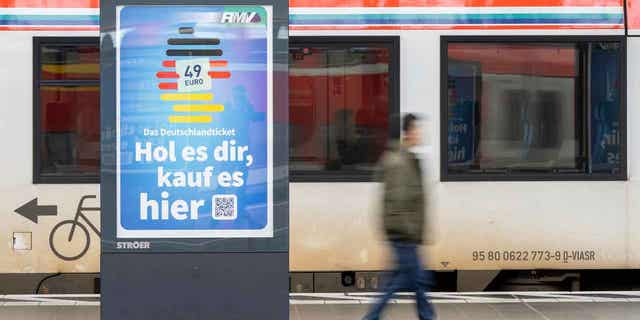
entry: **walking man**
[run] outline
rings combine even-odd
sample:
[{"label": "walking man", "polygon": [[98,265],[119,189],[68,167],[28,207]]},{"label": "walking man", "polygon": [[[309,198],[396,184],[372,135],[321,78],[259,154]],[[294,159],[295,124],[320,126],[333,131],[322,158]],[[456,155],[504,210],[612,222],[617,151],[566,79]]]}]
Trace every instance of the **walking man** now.
[{"label": "walking man", "polygon": [[395,269],[382,298],[368,313],[364,320],[379,320],[383,309],[394,293],[400,290],[410,290],[416,292],[417,312],[420,320],[432,320],[434,316],[434,311],[425,294],[428,290],[430,274],[424,271],[417,251],[423,240],[423,233],[425,217],[425,193],[422,178],[422,173],[419,160],[411,150],[421,144],[421,134],[416,116],[408,113],[402,120],[402,130],[403,136],[400,144],[391,146],[387,152],[383,155],[381,163],[380,179],[384,184],[382,221],[387,238],[391,243],[395,259]]}]

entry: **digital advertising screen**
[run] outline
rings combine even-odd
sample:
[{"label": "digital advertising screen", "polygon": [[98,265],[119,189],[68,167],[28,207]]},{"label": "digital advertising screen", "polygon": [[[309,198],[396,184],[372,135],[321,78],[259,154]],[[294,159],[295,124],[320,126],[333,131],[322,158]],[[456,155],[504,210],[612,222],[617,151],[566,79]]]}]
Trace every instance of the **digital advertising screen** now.
[{"label": "digital advertising screen", "polygon": [[273,170],[272,19],[270,6],[233,6],[211,5],[202,6],[129,5],[116,7],[116,118],[117,132],[116,161],[117,214],[116,238],[269,238],[273,236]]}]

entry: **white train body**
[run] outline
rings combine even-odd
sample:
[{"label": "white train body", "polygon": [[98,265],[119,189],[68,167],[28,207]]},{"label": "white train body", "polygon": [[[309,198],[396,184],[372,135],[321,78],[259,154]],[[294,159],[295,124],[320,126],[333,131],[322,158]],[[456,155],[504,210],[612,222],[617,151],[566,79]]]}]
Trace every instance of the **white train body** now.
[{"label": "white train body", "polygon": [[[629,36],[623,38],[626,43],[626,129],[626,179],[615,181],[513,181],[443,182],[441,178],[440,146],[441,140],[441,37],[462,35],[541,36],[566,36],[625,35],[624,26],[549,28],[461,28],[430,26],[401,26],[382,28],[371,26],[315,26],[291,24],[289,37],[372,36],[398,36],[400,43],[400,111],[421,114],[425,146],[419,151],[423,161],[424,182],[428,187],[429,236],[434,242],[424,247],[428,265],[437,270],[560,269],[640,269],[640,219],[640,121],[640,112],[636,106],[640,97],[640,39],[631,35],[640,33],[629,23]],[[99,184],[37,184],[33,183],[34,133],[33,37],[99,37],[96,25],[80,30],[27,27],[0,31],[0,97],[4,97],[0,109],[0,143],[5,151],[0,161],[0,214],[2,218],[0,225],[0,273],[99,273],[99,237],[90,230],[90,247],[80,259],[68,261],[57,257],[50,248],[49,237],[55,225],[74,216],[79,199],[85,195],[99,195]],[[383,270],[387,268],[388,251],[379,227],[379,185],[372,182],[291,182],[290,187],[290,268],[292,272],[353,271]],[[34,198],[42,205],[58,205],[57,216],[40,216],[36,224],[13,211]],[[309,8],[299,4],[306,1],[292,1],[291,15],[360,12],[354,7],[332,7],[333,1],[316,1],[327,5],[322,8]],[[366,9],[386,12],[412,11],[411,7]],[[97,15],[99,10],[88,5],[79,14]],[[22,244],[24,233],[31,235],[29,248],[18,249]],[[99,228],[98,213],[87,213],[87,217]],[[39,8],[44,13],[58,12],[63,9]],[[560,6],[559,12],[568,12],[577,8]],[[452,10],[473,12],[474,8],[459,7]],[[622,7],[614,7],[608,11],[623,13]],[[567,86],[558,80],[554,87]]]}]

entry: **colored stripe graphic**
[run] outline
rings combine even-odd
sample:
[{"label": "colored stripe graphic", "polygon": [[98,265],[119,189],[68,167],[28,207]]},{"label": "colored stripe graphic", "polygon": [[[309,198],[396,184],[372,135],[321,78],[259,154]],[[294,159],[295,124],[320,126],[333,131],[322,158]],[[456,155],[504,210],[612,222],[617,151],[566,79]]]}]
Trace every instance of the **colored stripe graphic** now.
[{"label": "colored stripe graphic", "polygon": [[14,7],[35,8],[45,7],[49,8],[99,8],[100,0],[60,0],[54,1],[32,0],[0,0],[0,8],[10,8]]},{"label": "colored stripe graphic", "polygon": [[[568,3],[573,6],[592,6],[596,5],[605,6],[622,6],[622,0],[511,0],[387,0],[383,1],[377,0],[289,0],[289,6],[292,7],[426,7],[437,6],[441,7],[452,6],[485,7],[496,7],[537,6],[562,6]],[[99,8],[99,0],[63,0],[53,1],[31,0],[0,0],[0,8],[24,7],[29,8],[37,8],[41,7],[56,8]]]},{"label": "colored stripe graphic", "polygon": [[210,62],[210,67],[227,67],[228,65],[228,61],[224,60],[213,60],[211,61]]},{"label": "colored stripe graphic", "polygon": [[[573,0],[569,1],[555,0],[494,0],[435,0],[431,1],[405,0],[371,1],[367,0],[323,1],[292,0],[290,11],[290,30],[390,30],[413,29],[619,29],[624,22],[622,1],[614,0]],[[46,1],[46,6],[35,0],[0,0],[6,4],[3,8],[0,4],[0,30],[97,30],[99,25],[99,13],[97,7],[77,6],[68,6],[67,3],[92,3],[87,1],[78,0]],[[629,28],[640,28],[637,0],[628,0]],[[199,45],[214,45],[214,38],[194,39],[172,38],[174,45]],[[222,50],[213,54],[196,50],[171,50],[166,53],[175,56],[222,56]],[[178,30],[180,34],[194,34],[193,27],[183,27]],[[501,28],[494,25],[506,25]],[[514,28],[510,25],[522,25]]]},{"label": "colored stripe graphic", "polygon": [[630,34],[635,35],[640,35],[640,0],[626,0],[627,8],[627,13],[628,25]]},{"label": "colored stripe graphic", "polygon": [[223,112],[224,110],[224,106],[220,104],[206,104],[198,105],[184,104],[180,104],[178,105],[174,105],[173,107],[173,111],[178,112]]},{"label": "colored stripe graphic", "polygon": [[0,30],[12,30],[16,31],[23,30],[61,30],[70,31],[75,30],[79,31],[84,30],[98,30],[99,26],[99,11],[97,8],[75,7],[71,8],[57,7],[57,3],[51,6],[23,7],[23,2],[20,2],[20,7],[11,6],[7,7],[0,6]]},{"label": "colored stripe graphic", "polygon": [[18,26],[29,25],[38,25],[42,26],[49,25],[72,26],[80,25],[93,26],[99,26],[99,16],[71,15],[60,16],[54,15],[35,15],[31,16],[5,15],[0,15],[0,25],[14,25]]},{"label": "colored stripe graphic", "polygon": [[[208,74],[211,78],[216,79],[225,79],[230,78],[231,74],[230,72],[226,71],[210,71]],[[179,74],[175,72],[157,72],[156,76],[159,78],[164,79],[177,79],[179,78]]]},{"label": "colored stripe graphic", "polygon": [[424,24],[466,25],[475,24],[479,25],[492,24],[623,24],[623,18],[622,14],[521,14],[507,13],[509,14],[290,14],[290,21],[291,25],[401,25]]},{"label": "colored stripe graphic", "polygon": [[172,123],[208,123],[212,122],[212,117],[207,115],[202,115],[198,116],[169,116],[169,122]]},{"label": "colored stripe graphic", "polygon": [[204,50],[188,49],[170,49],[166,51],[166,55],[169,56],[221,56],[223,52],[219,49],[208,49]]},{"label": "colored stripe graphic", "polygon": [[213,79],[227,79],[231,77],[231,73],[227,71],[211,71],[207,74]]},{"label": "colored stripe graphic", "polygon": [[523,24],[517,24],[515,25],[343,25],[339,26],[335,25],[298,25],[290,26],[289,30],[310,31],[335,30],[367,30],[371,31],[402,30],[561,30],[565,29],[570,30],[617,30],[624,29],[624,26],[620,24],[610,25],[569,25],[547,24],[533,24],[529,25]]},{"label": "colored stripe graphic", "polygon": [[177,83],[173,82],[163,82],[158,84],[158,88],[162,90],[177,90],[178,88],[178,87]]},{"label": "colored stripe graphic", "polygon": [[166,79],[175,79],[179,78],[179,74],[175,72],[157,72],[156,74],[157,78]]},{"label": "colored stripe graphic", "polygon": [[289,0],[289,5],[291,8],[300,7],[377,7],[523,7],[542,7],[565,6],[569,4],[572,6],[588,7],[593,6],[622,6],[623,0],[573,0],[569,1],[565,0],[388,0],[384,1],[376,0]]},{"label": "colored stripe graphic", "polygon": [[8,21],[35,21],[39,20],[62,21],[83,21],[85,20],[95,22],[99,22],[99,15],[69,14],[9,14],[5,14],[0,11],[0,22],[4,23]]},{"label": "colored stripe graphic", "polygon": [[213,94],[209,93],[167,93],[165,94],[161,94],[161,100],[166,101],[213,101]]},{"label": "colored stripe graphic", "polygon": [[451,14],[467,13],[465,14],[498,13],[565,13],[579,14],[582,13],[622,13],[624,9],[620,6],[596,6],[580,7],[568,5],[564,6],[529,6],[497,7],[493,6],[483,7],[458,6],[454,7],[430,6],[412,7],[314,7],[291,7],[288,14],[356,14],[387,13],[422,14],[428,13]]},{"label": "colored stripe graphic", "polygon": [[56,25],[42,26],[37,25],[35,26],[12,26],[0,25],[0,31],[98,31],[100,26],[54,26]]},{"label": "colored stripe graphic", "polygon": [[168,45],[216,45],[220,44],[220,40],[215,38],[208,38],[210,39],[204,38],[172,38],[167,41]]},{"label": "colored stripe graphic", "polygon": [[[209,63],[211,68],[212,67],[227,67],[228,65],[228,61],[224,60],[211,60]],[[162,66],[168,68],[173,68],[177,65],[175,60],[166,60],[162,62]]]}]

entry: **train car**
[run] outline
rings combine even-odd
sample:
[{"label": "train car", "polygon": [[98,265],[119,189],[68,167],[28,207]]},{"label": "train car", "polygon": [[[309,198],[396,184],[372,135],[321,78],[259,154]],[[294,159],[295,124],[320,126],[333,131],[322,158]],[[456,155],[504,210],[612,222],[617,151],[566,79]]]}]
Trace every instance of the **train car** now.
[{"label": "train car", "polygon": [[[528,283],[568,283],[574,288],[594,270],[632,270],[640,267],[640,206],[636,152],[640,147],[640,134],[633,124],[640,122],[640,113],[633,107],[640,94],[640,2],[636,0],[343,0],[290,0],[289,57],[290,116],[290,267],[293,291],[375,290],[381,272],[388,268],[388,250],[378,223],[380,188],[371,175],[388,141],[400,135],[398,116],[410,112],[420,115],[425,144],[416,151],[422,159],[424,180],[428,190],[428,244],[423,248],[427,265],[455,283],[452,288],[482,290],[499,274],[522,280],[517,271],[525,271]],[[95,0],[0,0],[0,92],[4,102],[0,108],[0,140],[6,149],[1,161],[2,222],[0,232],[6,243],[0,247],[0,272],[6,292],[19,292],[35,287],[43,276],[63,274],[57,285],[49,285],[60,292],[92,291],[99,268],[99,189],[100,135],[99,124],[99,2]],[[73,225],[81,230],[69,240]]]}]

